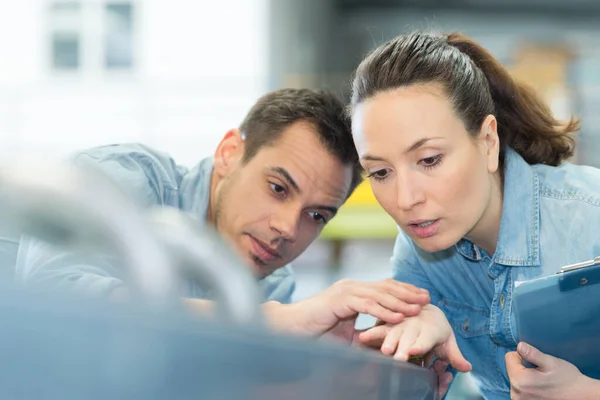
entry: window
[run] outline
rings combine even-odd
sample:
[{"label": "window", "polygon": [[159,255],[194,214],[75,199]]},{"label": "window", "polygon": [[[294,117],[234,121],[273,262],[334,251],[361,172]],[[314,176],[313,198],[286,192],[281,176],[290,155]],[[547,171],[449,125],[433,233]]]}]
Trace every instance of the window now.
[{"label": "window", "polygon": [[134,28],[133,23],[134,7],[131,1],[109,1],[59,0],[52,1],[49,11],[49,35],[51,43],[50,56],[50,65],[54,71],[67,72],[81,71],[85,74],[98,74],[104,70],[113,71],[128,70],[133,67],[134,59]]},{"label": "window", "polygon": [[79,4],[75,2],[62,2],[51,5],[51,46],[52,68],[59,70],[74,70],[80,67],[81,61],[81,8]]},{"label": "window", "polygon": [[131,68],[133,63],[133,6],[129,3],[110,3],[105,5],[105,22],[104,51],[104,61],[106,69],[118,69]]}]

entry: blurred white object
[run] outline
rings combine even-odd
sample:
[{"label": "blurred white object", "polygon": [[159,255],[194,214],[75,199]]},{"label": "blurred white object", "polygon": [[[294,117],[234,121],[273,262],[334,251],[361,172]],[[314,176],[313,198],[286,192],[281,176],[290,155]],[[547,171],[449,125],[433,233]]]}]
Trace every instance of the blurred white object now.
[{"label": "blurred white object", "polygon": [[217,315],[221,315],[236,323],[247,324],[253,324],[262,320],[260,305],[262,299],[255,278],[252,274],[235,255],[231,248],[224,243],[209,227],[203,226],[190,215],[185,214],[173,208],[161,207],[150,210],[150,219],[154,222],[156,234],[165,244],[173,263],[183,275],[214,290],[217,300],[216,304],[218,311]]},{"label": "blurred white object", "polygon": [[168,258],[159,242],[151,232],[150,225],[136,205],[106,177],[96,171],[74,167],[68,164],[50,163],[20,159],[0,166],[0,228],[9,234],[20,233],[34,236],[53,244],[73,249],[100,250],[114,250],[127,264],[131,278],[132,289],[156,306],[166,306],[175,300],[175,272],[170,268]]}]

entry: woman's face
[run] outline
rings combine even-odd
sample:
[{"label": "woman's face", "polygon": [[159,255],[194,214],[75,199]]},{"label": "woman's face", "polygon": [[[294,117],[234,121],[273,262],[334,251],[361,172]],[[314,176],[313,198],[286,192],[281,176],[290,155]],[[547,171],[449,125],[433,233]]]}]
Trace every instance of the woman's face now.
[{"label": "woman's face", "polygon": [[354,139],[362,165],[368,174],[375,197],[388,214],[392,216],[401,229],[423,250],[431,252],[447,249],[472,232],[484,218],[492,196],[494,182],[493,175],[497,172],[499,146],[495,119],[491,115],[486,118],[476,139],[470,136],[461,120],[455,114],[441,86],[437,84],[422,84],[379,93],[355,107],[352,120]]}]

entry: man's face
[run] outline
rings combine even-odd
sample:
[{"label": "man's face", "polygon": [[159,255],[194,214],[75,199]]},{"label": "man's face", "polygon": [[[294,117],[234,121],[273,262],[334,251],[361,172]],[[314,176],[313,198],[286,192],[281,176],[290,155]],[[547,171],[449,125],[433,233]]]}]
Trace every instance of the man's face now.
[{"label": "man's face", "polygon": [[352,166],[344,165],[324,148],[311,124],[298,122],[287,127],[274,144],[262,147],[253,158],[246,163],[242,162],[244,143],[237,131],[230,131],[220,144],[215,155],[215,172],[213,176],[211,203],[212,219],[221,235],[237,248],[243,259],[248,262],[257,276],[263,277],[284,266],[301,254],[318,236],[326,223],[333,217],[346,198],[352,182]]}]

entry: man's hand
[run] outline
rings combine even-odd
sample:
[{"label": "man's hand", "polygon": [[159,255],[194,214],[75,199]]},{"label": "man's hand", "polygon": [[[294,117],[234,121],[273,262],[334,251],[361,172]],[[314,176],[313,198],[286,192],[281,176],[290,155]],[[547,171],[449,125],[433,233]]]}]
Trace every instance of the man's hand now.
[{"label": "man's hand", "polygon": [[[517,348],[517,352],[510,352],[506,354],[505,359],[511,387],[511,399],[541,399],[550,400],[559,399],[563,400],[574,399],[582,400],[587,399],[600,399],[600,382],[585,376],[571,363],[543,353],[531,345],[521,342]],[[523,359],[537,366],[537,368],[528,368],[522,365]]]},{"label": "man's hand", "polygon": [[303,335],[320,336],[326,333],[351,343],[355,336],[354,324],[360,313],[367,314],[386,322],[395,324],[401,322],[405,316],[413,316],[418,314],[423,306],[429,303],[430,299],[428,292],[415,286],[389,279],[378,282],[359,282],[344,280],[337,282],[327,289],[314,296],[293,304],[287,305],[272,302],[266,304],[264,309],[268,319],[276,330]]},{"label": "man's hand", "polygon": [[363,332],[359,336],[360,342],[371,345],[375,343],[381,343],[381,352],[387,355],[393,355],[396,360],[407,361],[412,356],[423,356],[430,352],[439,358],[447,362],[460,372],[467,372],[471,370],[471,365],[464,357],[459,349],[453,332],[443,312],[435,306],[428,304],[422,308],[421,312],[416,316],[407,317],[403,322],[395,326],[389,324],[377,326]]}]

